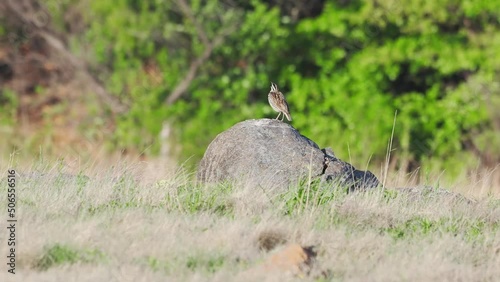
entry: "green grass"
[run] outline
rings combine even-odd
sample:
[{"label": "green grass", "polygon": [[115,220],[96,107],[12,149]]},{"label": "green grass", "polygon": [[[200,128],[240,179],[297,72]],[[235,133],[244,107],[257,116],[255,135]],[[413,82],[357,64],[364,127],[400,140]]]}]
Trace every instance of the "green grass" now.
[{"label": "green grass", "polygon": [[42,270],[46,270],[53,267],[64,264],[85,263],[96,263],[105,261],[105,256],[102,252],[97,249],[90,249],[86,250],[76,249],[64,245],[56,244],[49,247],[45,247],[43,253],[39,260],[35,262],[34,267],[36,269]]},{"label": "green grass", "polygon": [[187,255],[182,257],[168,258],[161,258],[149,256],[141,259],[137,259],[135,262],[142,265],[145,265],[155,272],[159,271],[168,274],[175,275],[176,271],[182,269],[192,272],[201,272],[205,274],[212,274],[223,267],[228,262],[229,258],[221,254],[197,253],[195,254]]},{"label": "green grass", "polygon": [[[26,281],[37,281],[43,277],[68,277],[77,280],[87,273],[94,273],[95,277],[108,277],[110,281],[121,281],[113,274],[125,272],[130,279],[145,279],[149,281],[166,281],[215,280],[219,281],[252,280],[247,274],[267,258],[274,247],[293,242],[307,246],[314,245],[319,250],[314,273],[305,279],[315,281],[343,280],[398,281],[433,281],[454,280],[457,276],[469,281],[493,280],[500,275],[498,268],[500,245],[500,200],[490,196],[471,201],[434,189],[422,189],[420,193],[397,190],[374,190],[363,193],[347,193],[344,187],[328,187],[319,182],[303,183],[283,192],[273,192],[225,183],[217,185],[203,185],[195,182],[190,174],[182,171],[156,170],[157,163],[124,164],[120,167],[90,166],[74,171],[61,162],[18,167],[17,190],[20,229],[24,235],[19,237],[19,271]],[[0,209],[6,209],[6,193],[0,195]],[[4,175],[0,180],[0,186],[7,185]],[[7,252],[5,244],[0,247],[1,254]],[[2,171],[8,170],[0,164]]]}]

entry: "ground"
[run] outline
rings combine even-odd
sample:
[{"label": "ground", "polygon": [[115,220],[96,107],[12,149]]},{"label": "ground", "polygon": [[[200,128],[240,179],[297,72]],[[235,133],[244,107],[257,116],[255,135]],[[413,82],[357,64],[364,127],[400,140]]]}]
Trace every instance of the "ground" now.
[{"label": "ground", "polygon": [[[379,189],[364,193],[346,193],[344,189],[324,190],[316,184],[294,187],[280,195],[228,184],[212,186],[197,184],[191,174],[181,169],[157,162],[118,161],[112,164],[97,161],[78,165],[39,160],[29,165],[0,163],[1,176],[0,187],[7,187],[7,165],[16,167],[17,225],[16,275],[7,274],[5,263],[0,274],[0,281],[256,281],[298,280],[305,281],[491,281],[500,276],[500,201],[490,196],[475,197],[471,200],[452,194],[431,190],[418,194],[389,189]],[[266,264],[290,243],[312,248],[316,254],[310,268],[270,271]],[[7,211],[7,193],[0,193],[0,210]],[[0,252],[5,261],[8,248],[4,241],[0,246]]]}]

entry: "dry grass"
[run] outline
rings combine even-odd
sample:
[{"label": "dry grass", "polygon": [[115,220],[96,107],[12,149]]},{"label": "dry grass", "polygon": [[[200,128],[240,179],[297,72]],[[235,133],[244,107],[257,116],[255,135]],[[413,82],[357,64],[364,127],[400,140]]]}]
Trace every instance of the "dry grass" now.
[{"label": "dry grass", "polygon": [[[114,166],[96,163],[82,164],[76,160],[25,165],[13,164],[17,171],[18,223],[17,275],[12,276],[2,267],[0,281],[251,281],[257,278],[269,281],[285,280],[386,281],[493,281],[500,276],[500,201],[483,193],[475,195],[476,201],[471,202],[443,193],[431,191],[418,195],[391,190],[349,194],[341,190],[322,190],[320,186],[296,187],[287,192],[270,194],[235,185],[201,186],[192,181],[192,175],[158,162],[116,162]],[[314,245],[318,255],[311,274],[302,279],[281,273],[251,273],[269,254],[267,250],[285,243],[295,242],[307,246]],[[9,163],[2,161],[0,187],[6,187],[5,178]],[[0,193],[0,209],[6,218],[6,192]],[[8,245],[2,240],[0,253],[4,260]]]}]

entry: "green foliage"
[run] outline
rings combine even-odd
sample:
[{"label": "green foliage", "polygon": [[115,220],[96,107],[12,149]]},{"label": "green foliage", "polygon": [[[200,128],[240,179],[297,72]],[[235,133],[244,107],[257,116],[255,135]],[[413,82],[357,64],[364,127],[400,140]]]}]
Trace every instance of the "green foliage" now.
[{"label": "green foliage", "polygon": [[223,266],[226,258],[223,256],[217,256],[212,255],[208,256],[191,256],[187,258],[186,264],[187,268],[194,272],[199,270],[200,269],[201,269],[210,273],[214,273],[215,272]]},{"label": "green foliage", "polygon": [[40,259],[36,262],[35,267],[41,270],[46,270],[52,267],[57,266],[63,264],[73,264],[78,262],[83,263],[90,263],[103,261],[105,259],[105,255],[100,251],[96,249],[88,250],[77,250],[65,245],[56,244],[52,246],[45,248],[44,252]]},{"label": "green foliage", "polygon": [[139,263],[146,265],[155,271],[162,271],[168,273],[177,273],[182,272],[182,269],[186,269],[194,273],[203,273],[212,274],[216,272],[226,264],[228,263],[228,259],[225,255],[218,253],[207,253],[198,251],[194,254],[186,255],[185,254],[163,259],[149,256],[149,257],[138,260]]},{"label": "green foliage", "polygon": [[[341,143],[350,144],[350,153],[360,160],[368,159],[371,153],[377,159],[381,159],[390,132],[392,115],[397,109],[398,115],[395,132],[395,146],[400,153],[419,163],[432,157],[443,160],[457,156],[460,151],[465,132],[470,132],[471,128],[486,122],[487,118],[481,96],[478,92],[460,93],[459,87],[465,83],[469,74],[473,76],[481,71],[481,64],[487,59],[484,55],[492,49],[471,41],[472,33],[466,26],[459,26],[455,17],[463,20],[461,7],[457,7],[459,12],[451,13],[448,1],[423,5],[418,1],[402,4],[398,2],[383,1],[380,5],[367,4],[354,9],[359,13],[334,5],[327,5],[322,16],[315,19],[306,20],[297,27],[301,33],[315,35],[330,43],[323,49],[316,50],[318,58],[315,63],[323,66],[318,75],[321,79],[317,88],[311,87],[311,79],[307,79],[308,85],[300,90],[300,84],[305,85],[303,76],[297,75],[293,94],[305,96],[303,108],[321,108],[320,112],[339,115],[331,121],[339,132],[348,130],[345,138],[341,137]],[[312,115],[308,113],[308,118],[295,118],[302,121],[319,125],[324,117],[318,114]],[[309,99],[315,92],[320,92],[319,99]],[[452,27],[459,30],[449,32]],[[333,47],[332,53],[325,52]],[[333,126],[325,125],[325,130]],[[478,19],[470,18],[472,22]]]},{"label": "green foliage", "polygon": [[16,93],[6,89],[0,89],[0,126],[11,126],[16,123],[17,119],[17,110],[19,102]]},{"label": "green foliage", "polygon": [[[90,0],[89,27],[86,38],[94,48],[96,65],[104,65],[108,69],[101,73],[108,89],[130,106],[130,110],[118,119],[113,144],[119,148],[134,148],[154,154],[160,149],[157,140],[163,121],[168,121],[175,127],[175,137],[182,147],[181,159],[193,156],[191,162],[197,161],[216,134],[245,119],[275,116],[266,99],[270,81],[278,83],[287,97],[294,120],[292,124],[322,147],[331,146],[339,157],[363,166],[370,160],[376,164],[384,160],[395,112],[397,119],[393,146],[402,166],[433,165],[433,169],[457,171],[464,157],[463,148],[469,142],[481,142],[472,137],[491,130],[492,117],[486,106],[480,85],[491,85],[498,81],[500,40],[499,25],[500,5],[498,1],[468,1],[459,3],[449,0],[426,2],[415,0],[404,3],[390,0],[337,3],[327,2],[319,16],[293,20],[280,9],[255,0],[246,5],[231,6],[217,0],[189,1],[191,16],[173,1],[144,1],[120,0],[111,2]],[[223,38],[223,44],[215,46],[211,56],[201,65],[183,96],[170,105],[164,102],[187,74],[190,67],[208,47],[199,31],[200,25],[208,39],[212,40],[229,26],[237,29]]]},{"label": "green foliage", "polygon": [[426,218],[417,217],[408,220],[402,223],[394,225],[384,229],[384,233],[385,231],[395,239],[401,239],[406,238],[410,236],[421,235],[419,236],[425,235],[431,232],[436,232],[438,227],[438,223],[430,220]]},{"label": "green foliage", "polygon": [[427,217],[417,216],[405,221],[393,224],[387,227],[381,228],[381,231],[390,235],[393,239],[402,240],[410,238],[430,236],[434,236],[438,234],[448,233],[454,236],[459,236],[465,240],[471,242],[477,242],[484,239],[484,234],[491,232],[496,232],[500,226],[498,223],[487,223],[483,220],[473,219],[464,219],[459,217],[453,218],[441,218],[437,220],[433,220]]},{"label": "green foliage", "polygon": [[[151,211],[158,209],[166,209],[171,212],[183,212],[193,214],[198,214],[206,212],[213,213],[220,216],[232,217],[234,208],[229,199],[234,186],[229,184],[221,184],[213,186],[199,185],[191,183],[179,183],[176,181],[158,181],[151,187],[146,188],[152,191],[159,191],[162,195],[160,203],[151,204],[138,194],[139,185],[129,175],[125,174],[115,180],[112,186],[112,193],[108,198],[98,204],[89,204],[87,207],[88,214],[91,215],[124,209],[144,207]],[[88,178],[78,175],[75,181],[77,188],[77,194],[82,195],[85,189],[88,185]]]},{"label": "green foliage", "polygon": [[206,211],[214,213],[220,216],[231,216],[233,213],[233,207],[230,202],[229,199],[234,186],[229,184],[220,184],[215,186],[197,185],[190,184],[186,185],[173,186],[168,187],[161,183],[157,183],[162,189],[167,188],[174,189],[173,193],[169,193],[166,197],[166,201],[168,204],[169,209],[176,210],[181,212],[198,213],[206,212]]},{"label": "green foliage", "polygon": [[337,199],[347,194],[348,189],[344,187],[338,187],[333,189],[331,185],[322,185],[319,179],[311,183],[307,183],[304,181],[298,185],[281,194],[277,203],[283,203],[282,209],[284,214],[292,216],[303,213],[305,210],[325,207],[329,208],[333,200]]}]

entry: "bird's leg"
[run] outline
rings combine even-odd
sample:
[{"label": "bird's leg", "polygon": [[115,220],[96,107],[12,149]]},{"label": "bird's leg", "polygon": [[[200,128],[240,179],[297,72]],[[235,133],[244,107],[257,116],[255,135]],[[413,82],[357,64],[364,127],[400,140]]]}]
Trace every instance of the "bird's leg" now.
[{"label": "bird's leg", "polygon": [[277,118],[276,116],[276,121],[278,119],[281,114],[281,112],[279,112]]},{"label": "bird's leg", "polygon": [[282,115],[281,121],[283,121],[285,117],[285,114],[283,112]]}]

